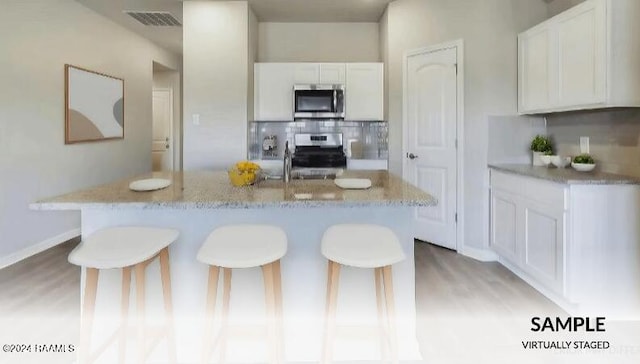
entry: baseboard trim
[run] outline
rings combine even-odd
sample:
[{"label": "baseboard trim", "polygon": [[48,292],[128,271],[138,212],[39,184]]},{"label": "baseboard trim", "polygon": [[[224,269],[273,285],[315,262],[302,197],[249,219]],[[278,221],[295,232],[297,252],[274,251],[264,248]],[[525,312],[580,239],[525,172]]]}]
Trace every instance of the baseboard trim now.
[{"label": "baseboard trim", "polygon": [[496,253],[488,249],[481,249],[467,246],[463,246],[459,253],[470,258],[483,262],[491,262],[498,261],[499,257]]},{"label": "baseboard trim", "polygon": [[570,303],[558,294],[546,288],[519,268],[507,260],[502,258],[499,258],[498,262],[529,285],[569,314],[571,315],[575,315],[579,314],[577,305]]},{"label": "baseboard trim", "polygon": [[81,231],[79,227],[68,231],[35,244],[11,254],[0,258],[0,269],[5,268],[53,247],[81,235]]}]

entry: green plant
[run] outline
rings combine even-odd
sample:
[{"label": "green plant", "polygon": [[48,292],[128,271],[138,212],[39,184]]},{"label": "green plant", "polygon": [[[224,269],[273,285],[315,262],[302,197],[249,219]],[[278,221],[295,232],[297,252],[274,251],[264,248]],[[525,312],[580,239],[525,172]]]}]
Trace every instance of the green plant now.
[{"label": "green plant", "polygon": [[543,153],[548,152],[553,153],[553,149],[550,141],[547,137],[540,135],[538,135],[532,140],[530,149],[535,152],[541,152]]},{"label": "green plant", "polygon": [[554,155],[553,151],[551,150],[546,150],[544,153],[544,155]]},{"label": "green plant", "polygon": [[573,162],[577,164],[594,164],[595,162],[593,158],[588,154],[582,154],[575,157],[574,156]]}]

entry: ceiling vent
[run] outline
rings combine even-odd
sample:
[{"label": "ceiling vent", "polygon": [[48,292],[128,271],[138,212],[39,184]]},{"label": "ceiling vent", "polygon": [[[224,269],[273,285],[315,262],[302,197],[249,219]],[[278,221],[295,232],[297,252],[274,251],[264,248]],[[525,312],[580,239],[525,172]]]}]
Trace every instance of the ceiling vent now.
[{"label": "ceiling vent", "polygon": [[178,27],[182,25],[171,13],[167,12],[147,11],[143,12],[133,11],[124,11],[133,18],[141,23],[146,26],[178,26]]}]

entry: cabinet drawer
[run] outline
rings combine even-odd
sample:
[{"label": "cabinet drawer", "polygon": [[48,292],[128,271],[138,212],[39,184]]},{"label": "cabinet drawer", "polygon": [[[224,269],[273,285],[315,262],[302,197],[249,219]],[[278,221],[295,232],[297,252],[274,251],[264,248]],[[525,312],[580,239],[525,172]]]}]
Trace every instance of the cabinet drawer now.
[{"label": "cabinet drawer", "polygon": [[552,207],[564,210],[568,209],[566,196],[567,190],[566,185],[540,180],[532,177],[527,177],[491,170],[491,189],[505,191],[536,202],[548,205]]}]

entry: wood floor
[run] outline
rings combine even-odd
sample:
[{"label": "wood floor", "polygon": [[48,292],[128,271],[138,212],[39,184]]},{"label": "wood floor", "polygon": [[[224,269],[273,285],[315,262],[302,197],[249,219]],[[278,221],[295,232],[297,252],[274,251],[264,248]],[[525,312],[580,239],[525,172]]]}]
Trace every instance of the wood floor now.
[{"label": "wood floor", "polygon": [[511,317],[530,317],[532,313],[563,314],[565,313],[556,305],[497,262],[486,263],[462,256],[453,251],[417,241],[415,247],[416,273],[416,294],[418,316],[436,316]]},{"label": "wood floor", "polygon": [[0,343],[4,345],[31,345],[31,353],[14,353],[0,352],[0,363],[43,364],[71,363],[75,357],[76,352],[46,353],[35,353],[33,345],[77,345],[79,333],[80,291],[80,269],[68,263],[67,258],[70,251],[80,242],[75,239],[0,270]]},{"label": "wood floor", "polygon": [[[415,243],[416,271],[416,294],[418,321],[418,336],[422,354],[429,362],[444,362],[437,359],[447,358],[446,363],[463,363],[480,362],[476,353],[471,357],[464,353],[470,350],[458,351],[459,345],[481,345],[487,340],[501,340],[500,335],[512,335],[515,331],[528,329],[527,321],[533,316],[552,315],[565,315],[558,307],[498,263],[482,263],[462,256],[454,252],[425,243]],[[67,263],[67,255],[78,242],[71,241],[30,258],[0,271],[0,339],[3,343],[37,342],[52,343],[52,337],[61,344],[77,344],[80,306],[80,268]],[[45,358],[41,355],[31,357],[32,362],[62,363],[67,362],[72,354],[63,354]],[[0,363],[28,363],[27,357],[0,353]]]},{"label": "wood floor", "polygon": [[530,321],[533,316],[565,316],[566,314],[556,305],[497,262],[483,263],[460,255],[455,252],[426,243],[417,242],[415,246],[416,274],[417,334],[421,353],[426,362],[433,363],[461,364],[474,363],[544,363],[534,356],[528,361],[527,353],[523,353],[518,345],[530,335]]},{"label": "wood floor", "polygon": [[78,314],[80,294],[80,268],[68,263],[67,258],[70,251],[80,242],[76,239],[57,246],[4,269],[0,270],[0,313],[2,317],[13,316],[23,316],[30,317],[34,316],[63,315],[67,316]]}]

